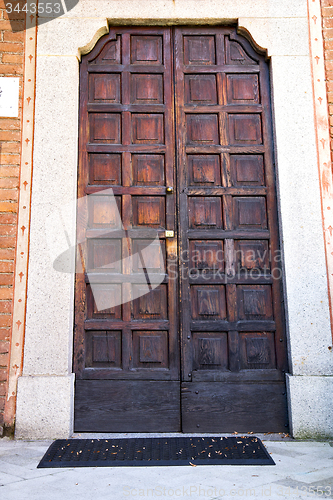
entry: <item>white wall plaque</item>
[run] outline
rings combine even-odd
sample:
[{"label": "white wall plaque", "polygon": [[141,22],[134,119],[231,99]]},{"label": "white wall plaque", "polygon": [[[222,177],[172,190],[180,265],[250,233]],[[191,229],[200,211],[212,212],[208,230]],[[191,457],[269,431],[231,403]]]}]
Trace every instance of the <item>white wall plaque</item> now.
[{"label": "white wall plaque", "polygon": [[19,77],[0,77],[0,117],[18,117],[19,95]]}]

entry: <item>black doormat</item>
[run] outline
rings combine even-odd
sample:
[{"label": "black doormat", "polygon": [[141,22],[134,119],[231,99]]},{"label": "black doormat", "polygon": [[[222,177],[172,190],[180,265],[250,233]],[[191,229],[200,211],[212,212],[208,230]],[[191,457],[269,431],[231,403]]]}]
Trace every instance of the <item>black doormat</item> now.
[{"label": "black doormat", "polygon": [[102,439],[79,439],[57,440],[51,445],[39,464],[37,468],[90,467],[143,466],[206,465],[276,465],[259,438],[255,437],[239,436],[241,437],[177,437]]}]

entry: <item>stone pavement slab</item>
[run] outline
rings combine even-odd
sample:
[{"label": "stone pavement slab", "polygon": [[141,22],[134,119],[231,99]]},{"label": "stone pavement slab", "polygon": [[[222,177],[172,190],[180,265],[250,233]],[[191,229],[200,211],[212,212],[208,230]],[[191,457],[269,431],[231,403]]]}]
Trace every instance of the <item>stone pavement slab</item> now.
[{"label": "stone pavement slab", "polygon": [[168,499],[186,498],[193,500],[223,500],[252,498],[274,500],[280,499],[289,500],[316,498],[333,498],[333,443],[325,442],[304,442],[280,440],[276,441],[266,440],[266,436],[260,436],[275,462],[276,466],[234,466],[130,467],[36,469],[37,465],[51,443],[50,441],[15,441],[4,438],[0,440],[0,500],[94,500],[149,499],[153,498]]}]

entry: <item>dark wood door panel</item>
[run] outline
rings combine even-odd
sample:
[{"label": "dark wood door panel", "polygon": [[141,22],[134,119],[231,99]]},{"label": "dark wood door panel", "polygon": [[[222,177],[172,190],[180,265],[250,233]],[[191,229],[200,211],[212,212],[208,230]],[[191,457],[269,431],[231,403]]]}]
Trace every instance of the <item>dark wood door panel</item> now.
[{"label": "dark wood door panel", "polygon": [[76,380],[75,417],[74,432],[112,432],[133,432],[171,432],[180,431],[180,414],[179,410],[180,390],[179,381],[143,381],[123,380],[119,381],[111,380]]},{"label": "dark wood door panel", "polygon": [[[100,39],[90,54],[83,56],[80,68],[80,149],[78,189],[79,197],[89,196],[85,209],[78,212],[78,238],[79,242],[77,260],[84,271],[76,276],[74,368],[76,374],[75,425],[77,431],[147,432],[179,430],[180,410],[183,414],[184,431],[222,432],[241,430],[286,431],[286,401],[283,376],[287,368],[286,345],[281,297],[280,262],[268,72],[267,62],[234,27],[111,27],[109,34]],[[181,379],[183,384],[183,396],[179,394]],[[166,232],[175,232],[169,239]]]},{"label": "dark wood door panel", "polygon": [[[183,429],[190,432],[197,430],[196,424],[203,431],[264,429],[286,430],[285,410],[286,398],[283,383],[286,366],[285,340],[282,315],[280,281],[275,279],[280,263],[276,261],[279,249],[273,161],[268,68],[264,57],[258,55],[244,38],[238,36],[233,28],[212,28],[204,31],[197,28],[175,28],[176,80],[176,131],[179,173],[180,255],[190,257],[182,262],[181,299],[181,330],[183,391],[182,395]],[[258,408],[252,402],[259,400]]]},{"label": "dark wood door panel", "polygon": [[[175,185],[174,154],[174,134],[171,28],[119,28],[111,28],[108,35],[100,39],[91,53],[83,57],[80,69],[80,125],[79,196],[89,195],[87,210],[78,215],[78,233],[81,241],[87,241],[79,247],[85,272],[77,275],[74,367],[76,374],[76,428],[108,431],[129,430],[146,431],[170,429],[179,431],[179,383],[164,382],[179,379],[178,320],[176,306],[177,281],[168,279],[168,263],[173,246],[165,237],[165,230],[175,230],[175,194],[165,189]],[[81,410],[87,403],[90,409],[85,416]],[[164,401],[164,390],[168,396],[170,405]]]},{"label": "dark wood door panel", "polygon": [[243,383],[203,382],[182,383],[182,426],[183,432],[222,432],[238,432],[242,433],[253,432],[286,432],[288,425],[287,405],[284,382],[256,383]]}]

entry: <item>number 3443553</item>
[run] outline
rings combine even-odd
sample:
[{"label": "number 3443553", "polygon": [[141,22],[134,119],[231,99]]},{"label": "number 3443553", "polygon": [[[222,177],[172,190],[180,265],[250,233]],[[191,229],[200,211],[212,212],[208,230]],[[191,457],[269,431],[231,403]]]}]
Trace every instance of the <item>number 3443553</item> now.
[{"label": "number 3443553", "polygon": [[315,486],[302,485],[304,486],[288,487],[286,488],[282,486],[278,487],[277,495],[286,498],[288,494],[290,497],[296,494],[298,498],[300,493],[306,493],[318,497],[331,497],[332,493],[332,489],[331,486]]},{"label": "number 3443553", "polygon": [[62,11],[61,4],[60,2],[54,3],[48,2],[46,3],[38,2],[38,6],[36,3],[27,3],[21,4],[13,2],[9,2],[5,4],[7,13],[24,12],[32,14],[44,14],[42,13],[51,14],[60,14]]}]

